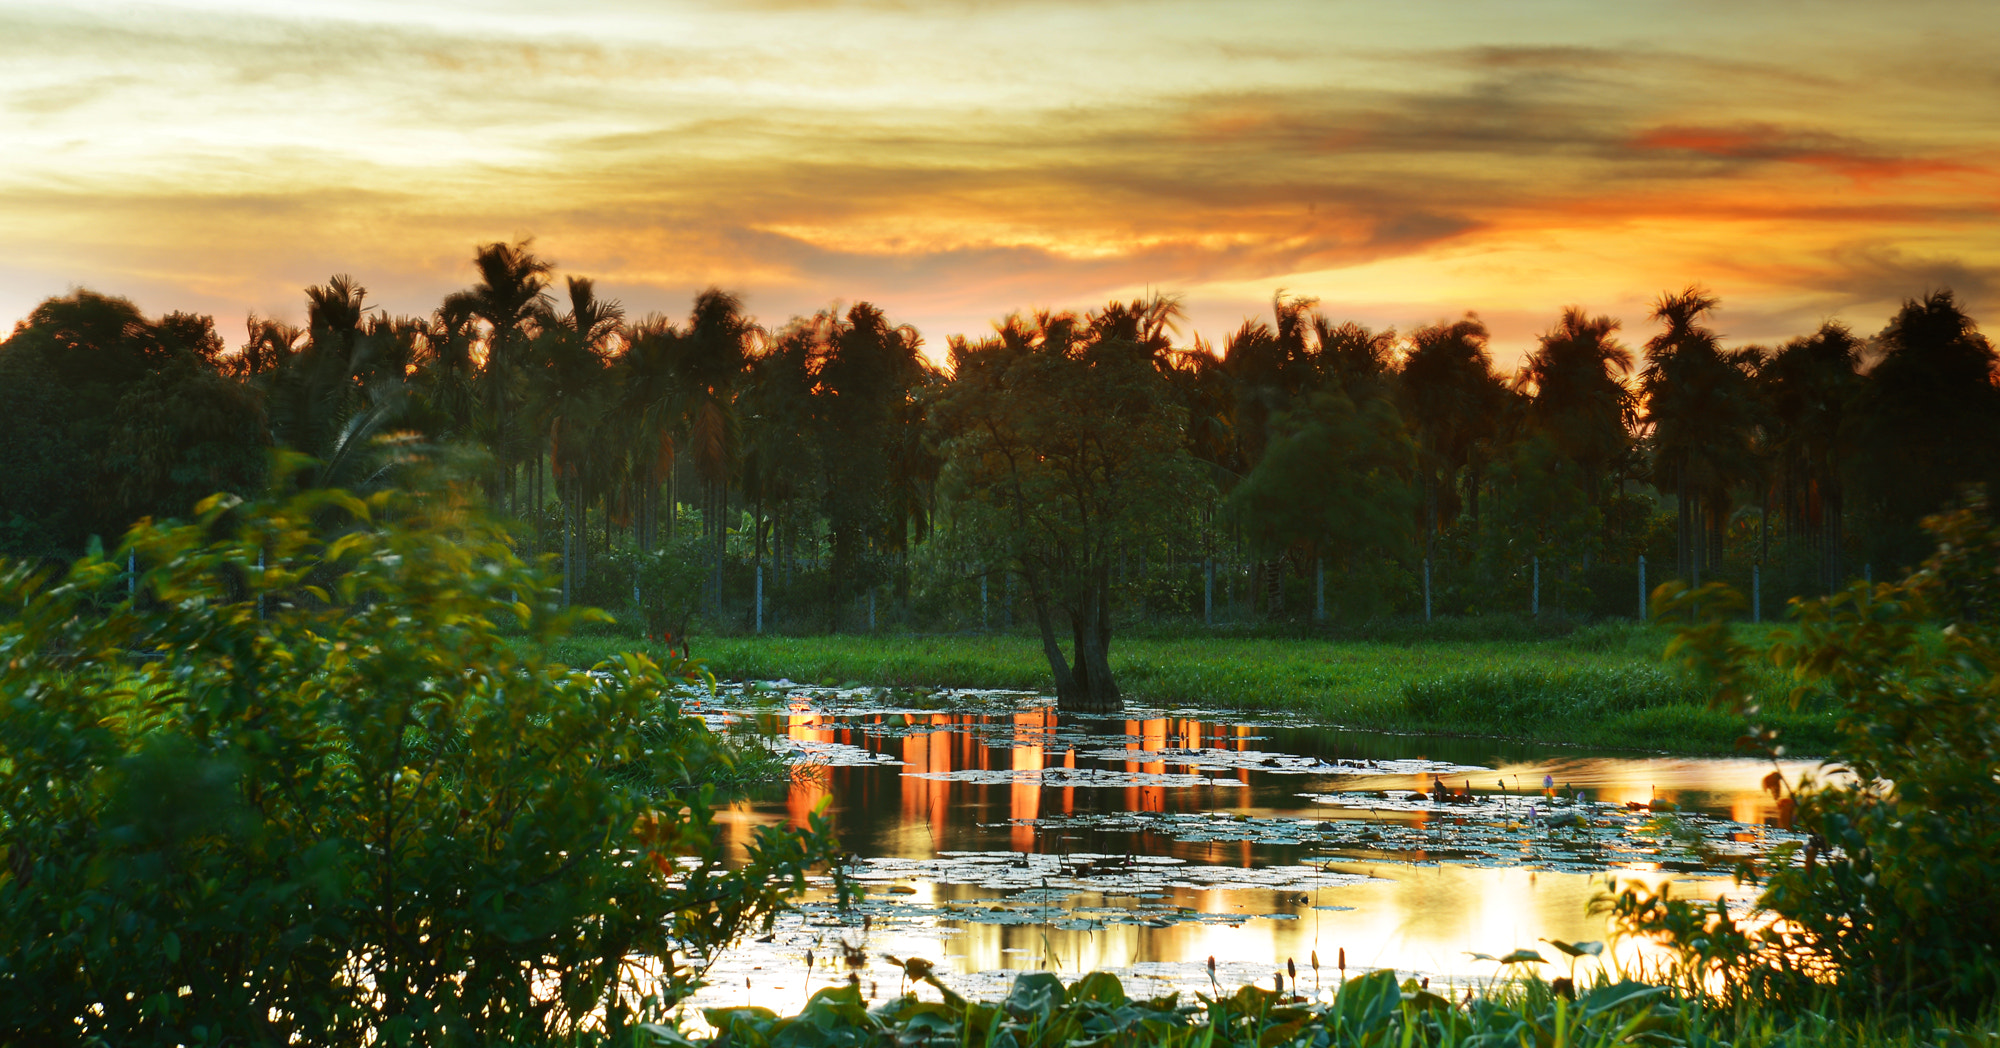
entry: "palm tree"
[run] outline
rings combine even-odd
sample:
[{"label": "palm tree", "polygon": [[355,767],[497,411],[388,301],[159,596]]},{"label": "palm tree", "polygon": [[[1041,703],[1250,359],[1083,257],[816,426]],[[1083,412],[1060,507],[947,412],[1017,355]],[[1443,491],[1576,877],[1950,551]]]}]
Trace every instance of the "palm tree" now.
[{"label": "palm tree", "polygon": [[[610,352],[622,333],[623,307],[596,298],[592,280],[573,277],[567,281],[571,310],[559,316],[544,313],[538,333],[523,352],[521,363],[535,366],[535,390],[541,399],[539,414],[546,428],[551,467],[563,513],[564,602],[568,602],[588,577],[588,544],[584,529],[590,504],[604,500],[608,535],[615,499],[625,475],[628,419],[617,407],[616,381],[623,372],[613,367]],[[532,451],[539,471],[541,444],[538,432]]]},{"label": "palm tree", "polygon": [[1728,353],[1720,348],[1720,336],[1703,322],[1720,301],[1705,289],[1691,285],[1680,292],[1661,295],[1651,317],[1665,328],[1647,343],[1640,386],[1653,445],[1655,477],[1676,490],[1678,506],[1678,570],[1683,578],[1696,578],[1704,562],[1712,569],[1720,566],[1731,484],[1755,473],[1751,444],[1757,409],[1749,376],[1756,352]]},{"label": "palm tree", "polygon": [[493,449],[503,471],[495,480],[495,497],[503,486],[511,502],[514,496],[513,467],[518,458],[513,447],[511,385],[523,348],[546,315],[549,299],[547,291],[553,264],[532,254],[530,239],[514,245],[495,241],[479,248],[473,260],[481,281],[447,300],[447,308],[464,310],[488,325],[484,378],[490,415],[494,431]]},{"label": "palm tree", "polygon": [[1604,481],[1628,450],[1637,418],[1636,399],[1624,381],[1634,365],[1632,352],[1612,337],[1621,325],[1609,316],[1588,317],[1580,307],[1566,307],[1555,327],[1543,335],[1514,381],[1515,390],[1533,389],[1527,412],[1532,426],[1549,437],[1558,454],[1577,464],[1582,470],[1588,499],[1595,505],[1606,496]]},{"label": "palm tree", "polygon": [[2000,483],[2000,384],[1996,379],[1996,352],[1947,288],[1907,301],[1877,339],[1883,355],[1867,376],[1858,419],[1861,431],[1859,467],[1871,513],[1883,526],[1876,537],[1883,553],[1913,563],[1927,547],[1915,525],[1923,516],[1940,510],[1963,483]]},{"label": "palm tree", "polygon": [[433,314],[423,334],[415,362],[414,382],[432,416],[432,437],[470,439],[475,428],[477,401],[477,366],[472,349],[479,338],[477,320],[467,299],[455,295],[447,299]]},{"label": "palm tree", "polygon": [[1852,411],[1862,383],[1857,371],[1862,342],[1844,325],[1829,320],[1814,335],[1792,339],[1767,359],[1756,375],[1767,422],[1765,444],[1787,532],[1816,546],[1820,554],[1821,585],[1829,591],[1840,586],[1846,469],[1853,439]]},{"label": "palm tree", "polygon": [[1490,439],[1498,433],[1500,412],[1506,401],[1506,387],[1493,371],[1486,326],[1472,313],[1462,319],[1419,328],[1409,336],[1410,350],[1399,376],[1399,391],[1404,414],[1417,437],[1426,519],[1424,551],[1430,552],[1445,517],[1455,516],[1456,506],[1447,506],[1441,515],[1441,493],[1454,493],[1459,472],[1470,463],[1481,441]]}]

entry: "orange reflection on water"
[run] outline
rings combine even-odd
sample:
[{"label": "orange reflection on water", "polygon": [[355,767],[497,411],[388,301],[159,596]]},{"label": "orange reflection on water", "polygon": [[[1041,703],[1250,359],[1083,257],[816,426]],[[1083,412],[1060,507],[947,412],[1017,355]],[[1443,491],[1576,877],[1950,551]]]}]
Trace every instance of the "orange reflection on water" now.
[{"label": "orange reflection on water", "polygon": [[[1017,772],[1039,772],[1045,767],[1045,756],[1042,746],[1046,733],[1055,727],[1055,713],[1051,708],[1014,714],[1014,740],[1016,744],[1012,751],[1013,769]],[[1013,850],[1025,852],[1035,850],[1035,828],[1024,823],[1039,817],[1042,785],[1037,776],[1026,780],[1017,777],[1010,785],[1010,814],[1015,823],[1010,834]]]},{"label": "orange reflection on water", "polygon": [[952,733],[945,729],[927,732],[912,732],[904,738],[905,773],[899,778],[901,799],[905,825],[924,824],[929,828],[928,838],[934,842],[947,827],[951,782],[942,780],[911,777],[911,772],[948,772],[952,770]]},{"label": "orange reflection on water", "polygon": [[[788,816],[793,827],[804,827],[809,816],[831,792],[831,779],[808,765],[794,766],[787,798]],[[787,716],[786,734],[791,739],[802,742],[834,743],[842,733],[836,727],[823,723],[816,713],[792,713]]]}]

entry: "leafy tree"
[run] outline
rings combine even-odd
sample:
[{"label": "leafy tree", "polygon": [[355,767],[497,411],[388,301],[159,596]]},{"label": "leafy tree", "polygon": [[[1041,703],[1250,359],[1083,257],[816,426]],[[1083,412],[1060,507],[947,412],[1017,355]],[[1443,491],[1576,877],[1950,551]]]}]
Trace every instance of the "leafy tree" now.
[{"label": "leafy tree", "polygon": [[184,513],[189,491],[250,490],[261,484],[264,436],[258,404],[219,376],[221,344],[208,317],[174,313],[150,322],[127,300],[82,291],[40,303],[0,347],[0,376],[9,410],[0,418],[0,503],[0,551],[67,558],[82,550],[92,535],[114,536],[139,516]]},{"label": "leafy tree", "polygon": [[1299,408],[1278,413],[1269,420],[1269,441],[1261,461],[1228,496],[1226,506],[1258,552],[1273,555],[1296,547],[1340,561],[1376,551],[1396,558],[1407,554],[1416,510],[1415,451],[1392,402],[1382,396],[1367,397],[1358,404],[1337,387],[1314,394]]},{"label": "leafy tree", "polygon": [[[994,337],[974,345],[958,339],[952,346],[954,380],[938,405],[951,484],[974,512],[986,511],[992,540],[1024,582],[1062,706],[1097,709],[1115,707],[1121,697],[1107,661],[1112,633],[1111,572],[1120,542],[1145,533],[1165,517],[1175,497],[1197,484],[1184,443],[1185,411],[1175,399],[1165,373],[1163,337],[1158,329],[1124,328],[1119,322],[1136,314],[1160,314],[1145,303],[1085,318],[1067,314],[1009,318]],[[1068,621],[1073,655],[1065,655],[1055,633],[1058,612]]]},{"label": "leafy tree", "polygon": [[[451,486],[416,484],[366,498],[315,490],[278,503],[207,499],[187,525],[137,525],[114,558],[86,557],[57,578],[18,564],[3,570],[9,619],[0,625],[0,916],[0,1036],[13,1043],[468,1044],[541,1040],[658,1016],[689,989],[718,948],[775,913],[834,844],[817,816],[807,833],[761,830],[746,863],[730,869],[711,811],[732,752],[676,707],[695,667],[629,655],[584,674],[533,655],[576,619],[556,608],[545,578],[516,558],[504,533]],[[128,549],[146,569],[136,597],[99,616],[78,613],[114,583]],[[500,633],[503,621],[525,627],[538,646],[518,649]]]}]

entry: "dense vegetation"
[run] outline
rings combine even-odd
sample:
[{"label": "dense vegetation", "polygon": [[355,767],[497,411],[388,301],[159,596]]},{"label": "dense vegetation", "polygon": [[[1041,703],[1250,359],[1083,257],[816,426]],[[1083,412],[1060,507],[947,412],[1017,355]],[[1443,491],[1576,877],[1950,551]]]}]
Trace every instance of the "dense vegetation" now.
[{"label": "dense vegetation", "polygon": [[[1781,821],[1809,834],[1803,848],[1791,846],[1741,874],[1763,885],[1759,907],[1775,921],[1739,921],[1720,906],[1709,907],[1628,890],[1606,904],[1616,924],[1630,932],[1659,936],[1676,946],[1684,989],[1740,1001],[1797,1003],[1828,996],[1854,1010],[1938,1008],[1969,1012],[2000,1001],[2000,919],[1988,902],[1990,885],[2000,880],[2000,528],[1977,495],[1967,506],[1926,521],[1938,545],[1920,569],[1900,582],[1858,586],[1799,608],[1799,623],[1756,649],[1734,638],[1724,612],[1741,598],[1721,585],[1661,594],[1666,610],[1691,618],[1674,647],[1718,685],[1718,694],[1757,722],[1767,704],[1786,703],[1808,688],[1828,688],[1840,706],[1836,757],[1846,779],[1792,781],[1776,768],[1763,783],[1778,802]],[[1791,695],[1759,685],[1753,666],[1772,661],[1797,684]],[[1785,751],[1782,732],[1758,724],[1749,738],[1773,758]]]},{"label": "dense vegetation", "polygon": [[2000,480],[2000,397],[1993,349],[1947,290],[1912,299],[1873,337],[1832,322],[1781,345],[1724,348],[1713,296],[1694,288],[1660,297],[1642,346],[1619,343],[1617,320],[1566,309],[1516,375],[1498,374],[1475,315],[1396,333],[1331,320],[1306,299],[1278,297],[1271,322],[1250,321],[1219,344],[1176,341],[1176,304],[1158,297],[1086,313],[1009,316],[988,339],[951,341],[947,371],[921,353],[922,338],[866,303],[761,329],[722,291],[700,294],[687,320],[630,319],[574,276],[557,304],[549,264],[524,243],[482,247],[473,284],[426,317],[384,316],[347,276],[308,289],[304,327],[251,316],[243,344],[229,347],[206,316],[144,317],[126,301],[83,291],[40,304],[0,347],[0,550],[64,563],[140,517],[173,518],[211,491],[260,492],[270,445],[315,456],[315,483],[378,488],[420,447],[474,448],[485,493],[524,553],[561,555],[563,600],[614,608],[652,633],[825,632],[909,624],[929,632],[1017,624],[1033,627],[1058,693],[1076,705],[1116,701],[1112,631],[1143,621],[1327,620],[1352,625],[1396,616],[1525,613],[1568,618],[1637,613],[1641,556],[1653,582],[1760,578],[1766,598],[1834,593],[1859,574],[1889,575],[1923,555],[1916,519],[1943,506],[1962,482]]},{"label": "dense vegetation", "polygon": [[[136,526],[114,556],[90,555],[55,573],[16,563],[0,579],[10,615],[0,629],[0,1041],[9,1044],[311,1045],[544,1043],[663,1018],[722,947],[772,915],[834,849],[829,829],[817,818],[803,831],[764,830],[733,864],[712,812],[744,770],[743,752],[679,713],[677,698],[694,670],[630,655],[585,674],[509,648],[501,626],[553,641],[571,620],[544,576],[516,557],[504,531],[468,508],[464,493],[436,486],[357,497],[318,490],[273,503],[207,499],[188,524]],[[124,576],[125,553],[147,565],[137,579]]]},{"label": "dense vegetation", "polygon": [[[853,989],[824,991],[795,1019],[743,1008],[710,1015],[728,1044],[1428,1044],[1990,1042],[2000,957],[1987,886],[2000,879],[2000,533],[1976,495],[1918,531],[1911,518],[1996,468],[1994,354],[1946,292],[1913,301],[1872,341],[1831,326],[1775,351],[1721,351],[1701,292],[1664,296],[1636,383],[1627,384],[1610,321],[1567,312],[1514,383],[1498,380],[1474,319],[1421,328],[1405,340],[1330,323],[1281,300],[1275,327],[1247,324],[1220,354],[1171,345],[1168,301],[1006,322],[992,340],[954,344],[950,377],[924,363],[915,335],[864,306],[761,333],[725,294],[704,294],[688,324],[624,323],[579,280],[561,314],[541,298],[548,268],[520,246],[481,252],[481,283],[423,322],[371,317],[350,280],[310,289],[310,331],[255,321],[249,346],[226,352],[206,317],[145,318],[125,302],[83,292],[43,304],[0,349],[8,458],[0,467],[9,560],[0,584],[0,1039],[22,1043],[685,1043],[664,1021],[718,949],[772,916],[836,848],[823,823],[766,833],[732,866],[713,809],[753,756],[711,736],[676,704],[695,667],[626,650],[585,674],[550,659],[591,599],[632,607],[655,633],[755,622],[734,574],[746,567],[824,630],[932,613],[1026,619],[1066,702],[1104,705],[1128,682],[1201,693],[1217,667],[1111,652],[1112,629],[1146,615],[1192,619],[1220,564],[1233,563],[1259,617],[1282,620],[1324,569],[1348,625],[1430,599],[1453,614],[1514,600],[1537,571],[1552,613],[1588,614],[1596,570],[1646,551],[1672,562],[1655,613],[1686,621],[1674,644],[1695,676],[1619,682],[1592,672],[1592,646],[1624,644],[1614,629],[1557,636],[1567,668],[1408,675],[1392,692],[1403,724],[1654,717],[1661,692],[1714,695],[1772,757],[1807,728],[1854,775],[1836,783],[1766,780],[1803,845],[1743,874],[1762,885],[1759,919],[1625,887],[1602,900],[1617,932],[1665,941],[1672,965],[1597,987],[1512,982],[1461,1002],[1379,973],[1344,982],[1330,1004],[1291,1000],[1300,980],[1182,1003],[1128,1001],[1114,980],[1025,978],[1005,1003],[897,998],[869,1011]],[[1746,644],[1728,550],[1810,576],[1792,628]],[[1857,555],[1891,563],[1928,541],[1934,553],[1902,581],[1845,585]],[[1020,674],[1023,658],[1003,652],[979,672]],[[560,552],[560,579],[531,558]]]}]

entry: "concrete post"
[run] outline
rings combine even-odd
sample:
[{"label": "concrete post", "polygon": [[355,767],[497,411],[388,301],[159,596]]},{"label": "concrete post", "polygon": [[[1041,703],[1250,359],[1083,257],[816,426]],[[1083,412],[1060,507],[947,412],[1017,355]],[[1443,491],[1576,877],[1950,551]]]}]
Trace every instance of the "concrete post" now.
[{"label": "concrete post", "polygon": [[1324,622],[1326,617],[1325,606],[1325,587],[1323,558],[1316,558],[1315,567],[1316,600],[1315,611],[1315,621]]},{"label": "concrete post", "polygon": [[1430,557],[1426,556],[1423,561],[1424,620],[1429,623],[1432,618],[1431,565]]},{"label": "concrete post", "polygon": [[761,562],[756,565],[755,582],[755,632],[759,634],[763,633],[763,620],[764,616],[763,599],[763,572]]},{"label": "concrete post", "polygon": [[1648,621],[1649,616],[1648,601],[1648,592],[1646,578],[1646,559],[1643,554],[1638,557],[1638,618],[1641,623]]},{"label": "concrete post", "polygon": [[1204,562],[1205,579],[1204,588],[1204,625],[1213,625],[1213,603],[1215,576],[1214,562],[1212,558]]}]

